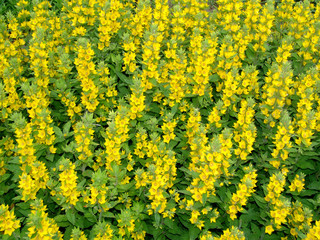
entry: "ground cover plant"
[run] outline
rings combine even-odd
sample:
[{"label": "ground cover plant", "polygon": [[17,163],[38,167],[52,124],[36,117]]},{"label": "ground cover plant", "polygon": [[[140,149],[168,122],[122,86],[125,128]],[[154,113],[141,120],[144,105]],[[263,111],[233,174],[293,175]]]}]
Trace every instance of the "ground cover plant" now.
[{"label": "ground cover plant", "polygon": [[282,239],[320,239],[320,97],[319,64],[320,32],[320,6],[315,2],[236,0],[201,1],[197,0],[65,0],[45,1],[12,0],[0,2],[0,239],[7,239],[212,239]]}]

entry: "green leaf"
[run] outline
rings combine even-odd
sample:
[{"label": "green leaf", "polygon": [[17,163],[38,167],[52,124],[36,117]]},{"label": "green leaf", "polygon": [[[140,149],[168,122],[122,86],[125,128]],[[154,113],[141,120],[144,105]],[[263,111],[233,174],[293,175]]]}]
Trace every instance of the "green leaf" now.
[{"label": "green leaf", "polygon": [[57,137],[63,137],[63,134],[60,128],[56,126],[53,126],[53,129]]},{"label": "green leaf", "polygon": [[172,139],[169,143],[168,147],[170,148],[168,149],[172,149],[179,143],[177,141],[173,140]]},{"label": "green leaf", "polygon": [[198,238],[200,231],[200,229],[196,227],[195,228],[194,226],[189,229],[190,240],[194,240]]},{"label": "green leaf", "polygon": [[320,185],[319,181],[314,181],[310,183],[307,187],[307,189],[318,190],[320,190]]},{"label": "green leaf", "polygon": [[[170,230],[165,233],[165,234],[167,238],[167,239],[174,240],[178,239],[182,240],[180,234],[172,234]],[[188,239],[187,237],[186,239]]]},{"label": "green leaf", "polygon": [[115,215],[111,212],[107,211],[109,212],[105,212],[103,215],[104,217],[109,218],[115,218]]},{"label": "green leaf", "polygon": [[68,221],[67,216],[65,215],[60,215],[62,214],[55,216],[54,218],[55,222],[60,223],[58,222],[63,222]]},{"label": "green leaf", "polygon": [[0,178],[0,183],[3,182],[8,179],[11,175],[9,174],[3,174],[5,175],[1,175]]},{"label": "green leaf", "polygon": [[64,239],[70,239],[71,237],[72,230],[74,227],[73,226],[69,226],[69,228],[68,226],[64,233]]},{"label": "green leaf", "polygon": [[205,194],[202,194],[202,200],[204,206],[207,200],[207,193],[203,193]]},{"label": "green leaf", "polygon": [[217,196],[210,195],[208,198],[208,202],[213,203],[221,203],[221,199]]},{"label": "green leaf", "polygon": [[47,159],[52,162],[54,161],[54,156],[56,155],[52,154],[50,154],[46,156],[46,160]]},{"label": "green leaf", "polygon": [[[301,192],[297,194],[302,197],[303,196],[311,196],[319,192],[315,190],[304,190]],[[320,190],[319,188],[318,190]]]},{"label": "green leaf", "polygon": [[130,94],[130,92],[127,87],[119,87],[119,97],[123,97]]},{"label": "green leaf", "polygon": [[306,160],[301,160],[297,162],[296,165],[298,167],[302,169],[308,169],[315,170],[315,167],[313,161],[309,160],[310,161]]},{"label": "green leaf", "polygon": [[28,217],[31,212],[30,210],[26,209],[20,209],[17,211],[23,215],[23,216]]},{"label": "green leaf", "polygon": [[68,134],[70,130],[71,126],[71,121],[70,121],[66,123],[63,128],[63,134]]},{"label": "green leaf", "polygon": [[22,203],[18,203],[15,205],[21,208],[22,209],[26,209],[24,210],[30,209],[30,204],[25,202],[20,202]]},{"label": "green leaf", "polygon": [[257,205],[263,209],[265,208],[266,202],[262,197],[256,194],[253,194],[253,197]]},{"label": "green leaf", "polygon": [[81,202],[78,201],[75,206],[75,208],[77,211],[84,212],[85,211],[83,207]]},{"label": "green leaf", "polygon": [[91,208],[87,213],[86,211],[84,215],[87,220],[93,223],[96,223],[97,221],[97,217],[96,217],[94,213],[93,215]]},{"label": "green leaf", "polygon": [[161,109],[160,108],[158,104],[152,103],[150,105],[150,111],[155,113],[159,114]]},{"label": "green leaf", "polygon": [[54,217],[55,222],[56,222],[59,227],[66,227],[70,226],[70,222],[68,220],[66,215],[58,215]]},{"label": "green leaf", "polygon": [[214,74],[210,76],[209,79],[210,82],[214,82],[214,83],[219,81],[219,77],[220,78],[218,74]]},{"label": "green leaf", "polygon": [[7,170],[8,170],[14,173],[14,177],[13,179],[14,181],[18,179],[20,174],[22,173],[22,172],[19,165],[13,164],[9,164],[6,166]]},{"label": "green leaf", "polygon": [[307,236],[298,229],[296,227],[296,232],[297,232],[299,237],[301,238],[299,239],[306,239]]},{"label": "green leaf", "polygon": [[76,217],[74,211],[70,210],[72,209],[67,209],[69,210],[66,210],[66,216],[69,222],[73,224],[74,225],[76,225]]},{"label": "green leaf", "polygon": [[179,229],[178,226],[174,220],[174,219],[165,218],[164,220],[164,224],[170,228],[171,230],[169,231],[173,234],[179,233]]},{"label": "green leaf", "polygon": [[127,191],[135,185],[135,184],[132,180],[130,183],[123,185],[117,185],[117,187],[120,193],[121,192],[125,192]]},{"label": "green leaf", "polygon": [[157,229],[160,225],[160,223],[161,217],[159,213],[155,213],[154,215],[155,219],[155,223],[157,227]]},{"label": "green leaf", "polygon": [[132,85],[132,80],[131,80],[128,78],[122,73],[116,70],[112,65],[108,64],[108,67],[118,76],[120,80],[129,85]]}]

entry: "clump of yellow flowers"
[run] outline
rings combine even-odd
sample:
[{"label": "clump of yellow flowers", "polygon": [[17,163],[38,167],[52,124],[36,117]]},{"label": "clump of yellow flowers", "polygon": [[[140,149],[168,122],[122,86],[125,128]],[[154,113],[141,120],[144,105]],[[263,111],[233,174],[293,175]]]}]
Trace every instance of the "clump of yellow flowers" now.
[{"label": "clump of yellow flowers", "polygon": [[46,213],[47,209],[47,207],[43,205],[43,201],[38,199],[36,200],[35,200],[31,206],[31,212],[29,216],[27,224],[28,226],[28,237],[32,239],[62,239],[63,234],[59,231],[59,227],[58,226],[53,219],[48,217],[48,213]]},{"label": "clump of yellow flowers", "polygon": [[254,189],[256,186],[256,181],[257,183],[256,176],[257,178],[256,170],[252,169],[252,166],[251,166],[243,168],[245,172],[247,172],[241,180],[241,182],[238,186],[238,188],[237,192],[232,195],[231,204],[227,212],[230,214],[230,219],[235,219],[236,217],[237,212],[241,211],[243,210],[242,206],[246,205],[247,200],[255,190]]},{"label": "clump of yellow flowers", "polygon": [[75,240],[98,239],[206,239],[210,240],[235,239],[320,239],[320,190],[319,186],[320,112],[320,7],[319,1],[267,0],[58,0],[13,0],[0,2],[0,239],[70,239]]},{"label": "clump of yellow flowers", "polygon": [[73,205],[77,203],[80,193],[77,189],[77,178],[78,178],[75,171],[75,165],[70,162],[68,163],[64,163],[68,166],[60,165],[59,167],[59,171],[63,171],[59,174],[59,180],[61,184],[60,188],[61,192],[60,194],[67,199],[67,202]]},{"label": "clump of yellow flowers", "polygon": [[3,234],[11,236],[14,231],[20,227],[20,222],[18,219],[17,221],[13,211],[14,210],[9,211],[9,207],[6,205],[2,204],[1,206],[0,204],[0,232],[3,232]]}]

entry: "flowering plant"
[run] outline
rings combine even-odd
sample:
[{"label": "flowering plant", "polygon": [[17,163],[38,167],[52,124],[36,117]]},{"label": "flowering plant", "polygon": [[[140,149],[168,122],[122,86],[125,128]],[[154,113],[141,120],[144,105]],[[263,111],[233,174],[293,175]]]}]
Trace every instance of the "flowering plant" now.
[{"label": "flowering plant", "polygon": [[311,239],[320,239],[320,186],[318,182],[320,165],[320,6],[317,2],[286,0],[281,1],[235,0],[205,1],[201,0],[44,0],[9,0],[0,2],[0,239],[200,239]]}]

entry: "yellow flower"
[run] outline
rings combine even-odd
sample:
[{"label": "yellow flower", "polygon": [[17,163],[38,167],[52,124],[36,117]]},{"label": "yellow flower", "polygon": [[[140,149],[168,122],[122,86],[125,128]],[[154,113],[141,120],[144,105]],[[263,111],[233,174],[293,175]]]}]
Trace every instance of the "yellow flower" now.
[{"label": "yellow flower", "polygon": [[52,145],[51,147],[50,145],[49,151],[53,154],[55,154],[57,149]]},{"label": "yellow flower", "polygon": [[38,133],[38,137],[42,139],[45,137],[45,130],[40,130]]},{"label": "yellow flower", "polygon": [[272,225],[268,225],[265,229],[265,232],[269,234],[270,236],[274,230]]},{"label": "yellow flower", "polygon": [[192,212],[192,216],[191,216],[190,221],[193,225],[194,224],[197,222],[198,218],[198,217],[200,214],[198,211],[194,210]]}]

